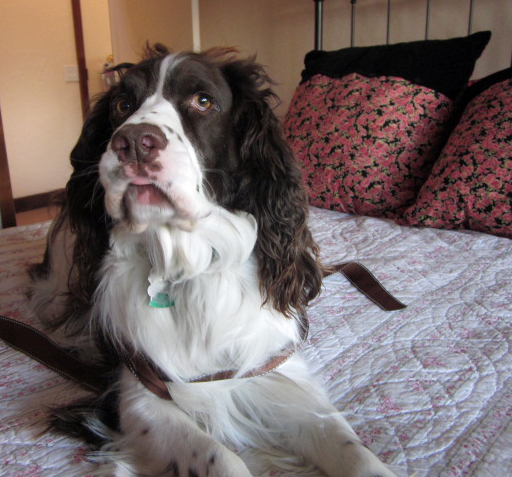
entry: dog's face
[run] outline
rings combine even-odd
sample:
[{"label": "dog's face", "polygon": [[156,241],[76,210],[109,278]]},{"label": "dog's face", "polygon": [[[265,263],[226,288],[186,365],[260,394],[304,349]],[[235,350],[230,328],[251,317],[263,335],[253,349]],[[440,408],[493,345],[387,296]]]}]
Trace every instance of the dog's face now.
[{"label": "dog's face", "polygon": [[[257,222],[257,238],[255,248],[262,296],[286,315],[295,309],[303,310],[307,302],[320,291],[321,270],[316,260],[317,248],[307,227],[308,206],[299,168],[283,137],[279,123],[270,104],[274,96],[263,68],[250,59],[238,59],[232,49],[216,49],[201,53],[169,54],[167,50],[157,48],[149,51],[149,58],[127,70],[120,81],[98,101],[85,122],[81,136],[71,155],[74,171],[67,186],[66,212],[76,239],[74,255],[80,292],[87,299],[94,289],[96,270],[108,246],[112,223],[117,223],[132,231],[141,232],[150,224],[166,224],[193,231],[195,222],[208,215],[214,206],[243,211],[253,215]],[[83,282],[90,290],[83,294]]]},{"label": "dog's face", "polygon": [[189,229],[195,221],[209,214],[212,201],[223,195],[217,175],[226,173],[233,158],[229,131],[233,97],[230,87],[218,66],[195,55],[187,54],[176,55],[170,54],[164,57],[149,60],[130,69],[110,96],[110,118],[115,131],[100,162],[100,179],[105,191],[105,203],[107,211],[111,217],[127,224],[139,231],[152,223],[167,223]]}]

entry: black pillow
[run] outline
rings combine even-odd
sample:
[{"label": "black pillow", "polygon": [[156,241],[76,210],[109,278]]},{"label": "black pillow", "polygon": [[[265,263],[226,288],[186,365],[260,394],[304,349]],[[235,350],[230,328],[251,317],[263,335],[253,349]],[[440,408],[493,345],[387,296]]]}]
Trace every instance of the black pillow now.
[{"label": "black pillow", "polygon": [[320,51],[310,51],[305,58],[305,68],[302,73],[302,83],[315,75],[321,74],[334,78],[340,78],[351,73],[358,73],[367,77],[388,76],[400,77],[418,85],[427,87],[445,95],[454,101],[466,85],[473,71],[474,66],[490,39],[491,31],[483,31],[464,37],[445,40],[429,40],[377,46],[348,48],[330,52]]}]

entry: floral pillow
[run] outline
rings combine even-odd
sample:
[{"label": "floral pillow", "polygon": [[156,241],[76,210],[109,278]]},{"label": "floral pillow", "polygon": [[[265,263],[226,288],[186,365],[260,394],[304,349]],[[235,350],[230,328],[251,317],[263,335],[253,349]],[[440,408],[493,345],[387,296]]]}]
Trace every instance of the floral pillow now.
[{"label": "floral pillow", "polygon": [[464,38],[426,41],[339,50],[335,52],[311,52],[306,56],[302,82],[296,90],[284,123],[285,135],[303,167],[303,174],[312,205],[351,213],[394,218],[400,216],[407,207],[414,203],[418,190],[426,179],[450,130],[454,103],[472,73],[474,65],[490,38],[490,32],[481,32]]},{"label": "floral pillow", "polygon": [[458,124],[452,133],[428,179],[421,189],[415,204],[408,209],[398,221],[405,224],[454,229],[466,228],[512,238],[512,67],[474,84],[468,91],[467,96],[469,101]]},{"label": "floral pillow", "polygon": [[388,77],[368,78],[354,73],[339,79],[318,75],[300,85],[292,101],[285,123],[285,134],[301,165],[311,204],[318,207],[371,216],[394,217],[413,202],[420,187],[424,182],[442,146],[445,131],[450,122],[453,103],[443,95],[425,87],[415,85],[404,79]]}]

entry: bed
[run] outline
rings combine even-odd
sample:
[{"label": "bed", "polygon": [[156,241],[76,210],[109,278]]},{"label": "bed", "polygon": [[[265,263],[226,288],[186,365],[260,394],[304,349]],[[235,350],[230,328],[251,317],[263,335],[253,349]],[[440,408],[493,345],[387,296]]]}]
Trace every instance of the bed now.
[{"label": "bed", "polygon": [[[408,308],[394,312],[384,312],[338,274],[325,278],[322,293],[307,310],[312,328],[303,352],[312,370],[323,382],[337,408],[344,414],[364,442],[401,477],[452,476],[512,476],[512,185],[512,76],[509,68],[475,82],[468,82],[474,65],[489,39],[487,33],[473,36],[432,46],[429,42],[398,47],[399,70],[385,71],[379,68],[398,64],[396,46],[330,52],[314,51],[307,55],[304,72],[284,123],[284,130],[302,165],[311,201],[310,224],[326,264],[356,260],[366,266]],[[86,449],[82,442],[43,431],[46,406],[70,401],[88,392],[0,342],[1,399],[0,452],[0,476],[94,476],[98,468],[85,457]],[[0,314],[41,328],[36,316],[28,309],[25,293],[27,265],[41,260],[49,223],[0,230]],[[446,81],[439,85],[430,73],[441,68]],[[413,71],[418,64],[404,60],[409,56],[421,58],[422,71]],[[465,62],[449,75],[445,71],[463,56]],[[354,130],[361,142],[354,151]],[[450,54],[449,61],[434,63]]]}]

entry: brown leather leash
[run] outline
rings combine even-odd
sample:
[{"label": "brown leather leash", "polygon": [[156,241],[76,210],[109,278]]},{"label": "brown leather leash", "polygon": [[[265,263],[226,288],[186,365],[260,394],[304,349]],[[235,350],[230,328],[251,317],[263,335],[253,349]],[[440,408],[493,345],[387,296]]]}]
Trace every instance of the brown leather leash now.
[{"label": "brown leather leash", "polygon": [[[75,381],[89,390],[99,393],[105,391],[108,385],[99,368],[83,362],[58,345],[41,332],[30,326],[12,319],[0,315],[0,338],[14,348],[18,350],[64,376]],[[348,262],[332,266],[325,276],[340,272],[360,291],[372,301],[386,311],[395,311],[407,307],[390,294],[366,267],[357,262]],[[173,400],[165,383],[171,380],[166,376],[152,363],[147,360],[145,356],[133,352],[127,349],[124,353],[123,359],[128,368],[146,388],[162,399]],[[300,345],[290,345],[259,367],[253,369],[241,375],[235,370],[226,370],[192,379],[189,383],[207,382],[238,378],[249,378],[261,376],[272,372],[289,359],[298,349]],[[307,340],[308,329],[308,319],[303,315],[301,331],[301,345]]]},{"label": "brown leather leash", "polygon": [[347,262],[331,266],[331,270],[324,277],[329,276],[336,272],[342,273],[353,286],[354,286],[369,299],[385,311],[398,311],[407,307],[388,292],[376,277],[364,266],[358,262]]},{"label": "brown leather leash", "polygon": [[0,338],[12,347],[67,378],[75,381],[89,390],[99,393],[105,390],[107,385],[102,379],[100,370],[94,366],[83,362],[58,345],[49,338],[45,334],[34,328],[21,322],[0,315]]}]

